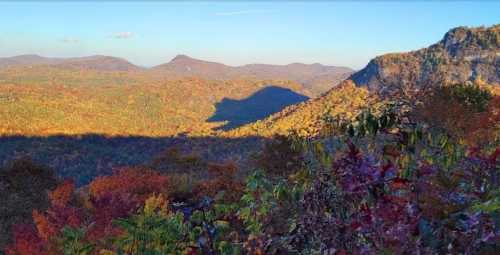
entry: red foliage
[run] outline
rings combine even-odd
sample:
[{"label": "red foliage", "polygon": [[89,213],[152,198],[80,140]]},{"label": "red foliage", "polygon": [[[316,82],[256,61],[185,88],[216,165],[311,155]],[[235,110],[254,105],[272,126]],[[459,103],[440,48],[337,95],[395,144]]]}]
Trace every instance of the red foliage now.
[{"label": "red foliage", "polygon": [[131,214],[136,212],[148,197],[152,194],[168,194],[171,189],[170,178],[157,172],[145,169],[126,168],[118,171],[113,175],[100,177],[93,181],[89,186],[89,196],[82,199],[86,202],[84,207],[75,196],[75,185],[68,180],[49,193],[51,207],[45,212],[33,211],[33,219],[36,227],[31,229],[25,226],[20,226],[14,237],[14,243],[10,249],[10,254],[43,254],[41,250],[56,250],[57,245],[56,240],[63,227],[81,228],[85,222],[88,228],[86,235],[87,240],[97,241],[105,237],[114,237],[122,232],[111,224],[114,219],[127,217]]},{"label": "red foliage", "polygon": [[44,250],[44,242],[39,236],[36,229],[32,225],[24,224],[19,224],[14,227],[13,231],[14,241],[11,245],[6,248],[6,254],[9,255],[34,255],[32,254],[43,255],[47,253]]},{"label": "red foliage", "polygon": [[497,132],[495,132],[495,127],[500,121],[500,96],[494,96],[489,102],[485,110],[479,111],[461,101],[453,100],[446,96],[438,93],[437,95],[431,95],[424,100],[424,104],[416,109],[414,113],[416,118],[430,124],[429,125],[442,128],[454,137],[464,139],[469,145],[480,145],[499,137]]},{"label": "red foliage", "polygon": [[8,248],[8,254],[57,254],[57,249],[56,238],[60,233],[61,229],[65,226],[76,227],[80,227],[83,221],[83,209],[70,205],[70,201],[74,198],[75,185],[70,181],[66,181],[49,193],[49,197],[52,205],[46,212],[41,212],[34,210],[32,214],[34,225],[16,225],[13,236],[14,243]]},{"label": "red foliage", "polygon": [[109,196],[109,194],[132,194],[137,196],[143,202],[150,194],[159,193],[168,194],[171,188],[170,178],[157,172],[148,169],[138,168],[124,168],[119,170],[114,174],[110,176],[104,176],[96,178],[89,186],[89,191],[90,195],[98,199],[104,197]]},{"label": "red foliage", "polygon": [[104,237],[108,237],[115,236],[121,233],[119,229],[113,226],[112,221],[119,218],[124,218],[137,211],[142,203],[135,197],[133,197],[129,194],[115,194],[109,193],[97,198],[91,198],[92,207],[92,218],[93,224],[88,233],[88,240],[98,240]]},{"label": "red foliage", "polygon": [[236,176],[237,168],[234,163],[228,163],[224,164],[210,164],[208,167],[209,179],[199,184],[197,188],[196,188],[198,196],[205,196],[214,197],[218,192],[225,191],[224,199],[230,201],[236,201],[240,198],[243,191],[243,185],[241,181],[237,180]]}]

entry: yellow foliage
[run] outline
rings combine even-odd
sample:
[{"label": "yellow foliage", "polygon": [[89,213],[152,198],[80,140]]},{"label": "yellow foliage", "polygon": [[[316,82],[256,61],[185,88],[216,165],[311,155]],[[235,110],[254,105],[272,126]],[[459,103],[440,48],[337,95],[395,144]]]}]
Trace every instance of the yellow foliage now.
[{"label": "yellow foliage", "polygon": [[168,200],[164,198],[164,196],[160,194],[158,195],[153,195],[146,199],[143,211],[147,215],[160,214],[158,215],[166,216],[169,214],[168,205]]},{"label": "yellow foliage", "polygon": [[228,132],[223,134],[230,137],[249,136],[255,135],[266,136],[272,136],[276,134],[286,135],[293,130],[300,136],[306,137],[318,135],[325,127],[324,116],[335,117],[342,117],[352,120],[363,109],[369,106],[375,109],[383,104],[377,101],[376,96],[369,93],[366,88],[357,88],[352,81],[348,80],[343,82],[342,84],[326,93],[322,96],[297,105],[293,105],[261,121],[256,122]]}]

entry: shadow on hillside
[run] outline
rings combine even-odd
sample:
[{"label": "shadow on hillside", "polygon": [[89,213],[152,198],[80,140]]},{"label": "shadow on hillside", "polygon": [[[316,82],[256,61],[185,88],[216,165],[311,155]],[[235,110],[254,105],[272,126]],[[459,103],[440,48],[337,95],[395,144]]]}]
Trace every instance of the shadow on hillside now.
[{"label": "shadow on hillside", "polygon": [[216,112],[206,121],[211,122],[218,122],[227,121],[227,124],[217,129],[229,130],[267,117],[277,112],[290,105],[299,103],[307,100],[309,97],[297,93],[289,89],[275,86],[269,86],[258,91],[246,98],[241,100],[237,100],[225,98],[220,102],[216,104]]},{"label": "shadow on hillside", "polygon": [[51,167],[61,178],[72,178],[78,186],[86,185],[93,179],[98,176],[111,174],[115,168],[125,166],[148,165],[161,154],[166,152],[170,148],[175,148],[184,155],[189,154],[198,156],[204,160],[212,162],[222,162],[231,160],[244,165],[244,160],[248,160],[248,156],[258,150],[265,138],[259,137],[230,138],[210,137],[147,137],[135,136],[109,137],[101,135],[87,134],[79,136],[52,136],[46,137],[0,136],[0,168],[17,158],[27,156],[37,163]]}]

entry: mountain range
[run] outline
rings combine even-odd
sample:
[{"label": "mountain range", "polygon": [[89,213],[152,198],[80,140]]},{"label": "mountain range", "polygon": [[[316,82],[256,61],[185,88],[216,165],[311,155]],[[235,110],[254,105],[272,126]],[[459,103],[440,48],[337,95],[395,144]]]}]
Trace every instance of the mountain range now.
[{"label": "mountain range", "polygon": [[178,55],[168,63],[153,67],[152,71],[165,77],[180,77],[193,76],[200,77],[204,79],[242,79],[275,80],[291,80],[303,85],[305,89],[313,95],[318,95],[326,91],[346,78],[353,73],[352,69],[346,67],[326,66],[318,63],[312,64],[293,63],[285,65],[251,64],[235,67],[213,62],[205,61],[192,58],[185,55]]},{"label": "mountain range", "polygon": [[[275,133],[287,133],[290,129],[303,130],[312,134],[321,129],[321,118],[328,113],[353,115],[356,110],[366,105],[374,94],[382,94],[407,87],[416,89],[429,85],[480,81],[494,86],[500,84],[500,25],[488,27],[469,28],[461,27],[452,29],[444,35],[443,39],[427,48],[405,53],[392,53],[376,57],[363,69],[353,74],[351,69],[313,64],[265,65],[257,64],[234,67],[218,63],[200,60],[180,54],[167,63],[147,69],[135,66],[123,59],[103,56],[63,59],[27,55],[0,59],[0,85],[1,91],[4,95],[0,100],[4,109],[0,114],[17,114],[18,118],[26,113],[26,123],[32,123],[34,118],[42,120],[57,119],[72,119],[73,131],[99,130],[106,133],[108,129],[96,129],[100,122],[115,118],[124,126],[116,130],[111,121],[108,126],[115,134],[126,129],[134,134],[148,135],[148,125],[162,127],[154,131],[163,136],[195,131],[206,134],[207,128],[238,128],[229,131],[229,135],[271,135]],[[56,128],[53,121],[31,131],[36,133],[45,130],[64,130],[64,122]],[[144,117],[145,122],[140,125],[117,113]],[[41,112],[40,107],[47,104],[47,98],[52,99],[53,112]],[[279,107],[271,107],[272,98],[278,96],[282,97],[293,96],[292,101],[281,97]],[[48,93],[46,85],[58,86],[60,93]],[[55,103],[67,100],[72,107],[65,110]],[[10,123],[15,127],[34,127],[30,125]],[[318,87],[319,81],[327,81],[325,87]],[[346,76],[341,86],[334,86]],[[28,108],[43,115],[28,112]],[[93,106],[85,105],[94,100]],[[259,109],[253,113],[248,109]],[[281,88],[273,91],[272,86]],[[24,109],[17,109],[24,103]]]},{"label": "mountain range", "polygon": [[311,96],[317,96],[333,87],[353,73],[353,70],[347,67],[326,66],[318,63],[312,64],[296,63],[285,65],[252,64],[234,67],[219,63],[201,60],[184,55],[178,55],[169,62],[155,66],[151,68],[145,68],[137,66],[124,59],[120,58],[99,55],[86,57],[72,58],[49,58],[36,55],[21,55],[16,57],[0,58],[0,69],[47,65],[52,67],[90,70],[101,71],[134,72],[158,78],[171,80],[196,77],[208,80],[222,80],[241,79],[264,80],[290,80],[302,84],[304,88],[302,92]]}]

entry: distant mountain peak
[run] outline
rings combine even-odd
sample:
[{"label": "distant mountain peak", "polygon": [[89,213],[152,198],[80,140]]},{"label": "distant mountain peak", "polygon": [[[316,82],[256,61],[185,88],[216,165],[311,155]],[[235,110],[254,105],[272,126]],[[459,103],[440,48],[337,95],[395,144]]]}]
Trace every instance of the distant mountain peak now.
[{"label": "distant mountain peak", "polygon": [[16,56],[14,57],[20,58],[25,57],[40,58],[45,58],[37,54],[23,54],[21,55]]},{"label": "distant mountain peak", "polygon": [[348,68],[322,65],[318,63],[311,64],[295,63],[284,65],[258,64],[250,64],[239,66],[231,66],[216,62],[197,59],[191,57],[183,54],[179,54],[173,58],[170,62],[156,66],[151,68],[155,73],[164,77],[173,78],[191,77],[196,76],[205,79],[214,79],[218,80],[225,79],[245,79],[276,80],[289,80],[297,82],[303,85],[304,89],[303,93],[313,96],[321,94],[337,84],[351,74],[353,70]]},{"label": "distant mountain peak", "polygon": [[187,60],[196,60],[192,58],[187,55],[183,54],[179,54],[177,55],[170,61],[173,62]]},{"label": "distant mountain peak", "polygon": [[5,67],[22,66],[45,65],[49,65],[55,67],[67,67],[89,69],[104,71],[130,71],[139,70],[140,68],[134,65],[125,59],[116,57],[101,55],[95,55],[82,57],[64,58],[50,58],[41,56],[34,54],[27,55],[23,55],[6,58],[0,58],[0,68]]}]

